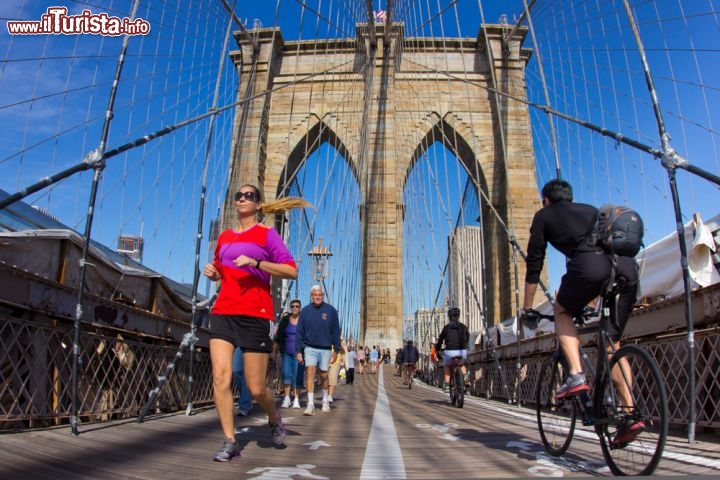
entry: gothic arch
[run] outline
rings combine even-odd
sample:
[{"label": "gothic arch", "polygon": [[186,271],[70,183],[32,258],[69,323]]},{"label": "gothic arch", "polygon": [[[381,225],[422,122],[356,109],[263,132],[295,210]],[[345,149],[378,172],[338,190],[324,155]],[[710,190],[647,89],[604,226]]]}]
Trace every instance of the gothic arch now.
[{"label": "gothic arch", "polygon": [[[266,190],[271,190],[275,192],[276,197],[282,195],[293,180],[306,158],[313,154],[325,142],[335,148],[346,161],[355,178],[359,182],[359,177],[356,164],[345,141],[341,137],[328,123],[314,114],[310,114],[300,123],[291,130],[286,143],[278,147],[268,163],[268,174],[266,178]],[[278,172],[276,177],[271,173]],[[333,115],[325,115],[326,119]]]},{"label": "gothic arch", "polygon": [[[492,245],[493,254],[488,258],[483,270],[486,290],[492,297],[503,300],[499,302],[490,302],[495,307],[487,310],[489,325],[497,323],[511,313],[511,299],[508,289],[501,288],[501,285],[509,285],[510,280],[505,262],[498,262],[498,258],[508,257],[509,253],[507,242],[498,241],[498,221],[487,205],[487,198],[496,203],[504,204],[504,188],[492,193],[487,185],[495,185],[496,190],[499,179],[495,178],[497,160],[493,149],[489,147],[473,133],[473,128],[452,112],[447,113],[441,117],[438,113],[433,111],[424,116],[414,127],[415,146],[410,155],[405,169],[401,190],[403,191],[412,170],[425,152],[437,141],[452,152],[465,169],[473,184],[478,198],[482,198],[481,217],[478,221],[481,223],[485,245]],[[486,198],[477,191],[482,190]],[[505,306],[498,309],[498,303]]]},{"label": "gothic arch", "polygon": [[[439,142],[451,151],[465,168],[467,173],[473,180],[477,189],[478,185],[487,193],[486,168],[492,171],[493,159],[492,153],[484,148],[480,148],[478,153],[473,149],[472,144],[483,147],[482,141],[473,137],[471,128],[466,124],[458,121],[457,117],[451,113],[447,113],[443,118],[436,112],[430,112],[416,127],[415,132],[418,138],[416,142],[405,171],[401,187],[403,191],[409,176],[417,161],[430,147],[434,142]],[[461,129],[455,128],[460,125]]]}]

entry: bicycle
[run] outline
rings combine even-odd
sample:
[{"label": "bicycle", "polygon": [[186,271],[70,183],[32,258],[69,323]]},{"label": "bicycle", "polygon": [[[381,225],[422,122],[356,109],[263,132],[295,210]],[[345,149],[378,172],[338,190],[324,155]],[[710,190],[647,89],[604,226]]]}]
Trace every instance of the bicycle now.
[{"label": "bicycle", "polygon": [[[599,438],[603,456],[612,473],[616,475],[650,475],[658,465],[665,445],[668,428],[668,409],[666,388],[656,362],[644,349],[634,344],[624,345],[616,351],[608,333],[608,324],[610,320],[610,300],[617,300],[617,282],[612,290],[602,295],[601,307],[594,311],[588,311],[574,320],[581,327],[592,316],[599,316],[598,324],[587,331],[598,331],[596,367],[593,367],[585,350],[580,348],[582,361],[586,368],[586,373],[593,377],[590,391],[559,399],[555,395],[556,390],[563,384],[568,373],[567,361],[560,347],[542,364],[536,387],[536,411],[540,437],[547,452],[554,456],[559,456],[566,452],[572,440],[578,415],[585,426],[592,426]],[[638,435],[625,443],[619,443],[613,440],[633,425],[637,425]],[[626,405],[611,378],[612,372],[630,394],[625,397]],[[554,320],[554,316],[533,312],[526,317],[531,321],[543,318]],[[627,374],[632,372],[632,380]]]},{"label": "bicycle", "polygon": [[449,386],[450,404],[459,408],[463,408],[464,402],[465,388],[464,379],[461,368],[460,360],[463,360],[459,355],[452,358],[450,366],[450,381]]},{"label": "bicycle", "polygon": [[415,363],[404,363],[404,384],[407,384],[409,389],[412,389],[413,380],[414,376],[415,368]]}]

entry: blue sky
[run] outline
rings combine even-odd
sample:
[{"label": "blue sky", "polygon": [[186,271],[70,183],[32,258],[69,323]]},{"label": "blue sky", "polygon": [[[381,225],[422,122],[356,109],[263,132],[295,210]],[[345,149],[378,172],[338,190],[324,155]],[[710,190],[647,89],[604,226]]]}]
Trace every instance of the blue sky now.
[{"label": "blue sky", "polygon": [[[12,192],[78,163],[98,144],[121,39],[88,35],[15,37],[0,31],[0,188]],[[543,83],[547,85],[551,108],[657,147],[658,132],[638,55],[620,2],[539,2],[533,14],[538,46],[527,72],[529,100],[546,105]],[[200,189],[210,121],[203,120],[109,160],[100,189],[93,237],[111,246],[119,233],[144,234],[147,265],[182,282],[192,282]],[[210,109],[221,63],[228,55],[222,48],[227,19],[219,2],[186,1],[181,5],[143,1],[138,15],[153,25],[148,38],[133,38],[121,81],[108,140],[109,149],[203,113]],[[716,174],[720,171],[718,56],[720,37],[715,2],[633,2],[672,145],[691,163]],[[554,118],[562,176],[574,184],[577,200],[597,205],[610,201],[634,205],[646,221],[648,244],[674,231],[674,214],[665,171],[656,159],[567,121]],[[332,198],[352,198],[353,188],[342,161],[324,149],[308,164],[302,191],[316,207],[310,213],[315,238],[322,236],[338,255],[333,258],[335,296],[347,299],[358,284],[340,269],[345,254],[351,269],[356,269],[355,244],[336,228],[355,207],[336,208]],[[305,2],[281,0],[272,2],[238,3],[236,13],[250,28],[257,17],[265,27],[279,25],[286,40],[354,36],[355,20],[364,14],[362,2]],[[511,22],[522,9],[523,0],[495,1],[441,2],[446,12],[439,16],[416,4],[406,7],[406,32],[421,36],[477,36],[481,17],[494,24],[504,13]],[[82,172],[30,197],[29,201],[46,209],[77,230],[83,230],[91,172]],[[203,230],[220,209],[227,187],[232,111],[218,116],[209,150],[208,193]],[[685,221],[696,211],[705,219],[717,214],[718,188],[679,169],[677,175]],[[555,176],[555,160],[547,115],[531,108],[532,130],[540,185]],[[456,215],[456,201],[446,205],[418,203],[407,207],[431,211],[434,238],[427,244],[443,246]],[[0,18],[36,20],[54,2],[45,0],[13,0],[0,3]],[[129,11],[130,0],[62,3],[73,13],[102,10],[121,17]],[[229,105],[236,99],[235,76],[226,63],[220,81],[218,105]],[[462,182],[464,172],[439,149],[428,164],[447,164],[454,185]],[[550,285],[558,285],[563,261],[555,257],[550,261]],[[456,193],[428,184],[427,200]],[[433,270],[441,267],[443,253],[432,252]],[[320,178],[335,181],[334,190],[324,192]],[[308,239],[299,240],[297,255],[305,257]],[[332,178],[317,174],[333,164]],[[536,186],[528,186],[528,198],[537,198]],[[429,300],[434,296],[433,286],[425,286]],[[536,66],[543,59],[544,79]],[[385,8],[385,2],[375,2],[375,9]]]}]

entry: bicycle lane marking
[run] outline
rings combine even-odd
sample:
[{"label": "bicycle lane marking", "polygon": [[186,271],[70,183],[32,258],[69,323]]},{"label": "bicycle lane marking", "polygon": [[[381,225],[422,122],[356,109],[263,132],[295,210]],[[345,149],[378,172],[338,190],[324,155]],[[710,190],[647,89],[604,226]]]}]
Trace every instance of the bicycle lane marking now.
[{"label": "bicycle lane marking", "polygon": [[[662,459],[669,459],[688,464],[716,469],[720,469],[720,460],[715,459],[692,454],[679,453],[668,449],[667,444],[662,455]],[[525,420],[536,426],[537,422],[535,415],[530,415],[519,412],[510,411],[482,403],[477,399],[470,397],[474,405],[499,413]],[[599,441],[597,435],[593,432],[586,431],[581,429],[576,429],[574,436],[596,441],[599,450],[600,448]]]},{"label": "bicycle lane marking", "polygon": [[405,480],[406,476],[403,459],[392,416],[387,395],[385,391],[383,369],[380,367],[378,375],[378,391],[371,429],[369,434],[360,476],[360,480],[367,480],[379,478]]},{"label": "bicycle lane marking", "polygon": [[441,439],[452,441],[456,441],[461,439],[447,432],[453,428],[457,428],[458,424],[453,423],[437,424],[431,424],[423,423],[421,424],[416,424],[416,428],[431,428],[436,431],[442,434]]},{"label": "bicycle lane marking", "polygon": [[[516,448],[526,455],[534,457],[537,464],[528,468],[528,473],[537,477],[562,477],[567,472],[585,472],[595,474],[604,474],[609,473],[609,468],[604,461],[577,460],[571,460],[563,456],[555,457],[547,453],[543,447],[536,442],[530,443],[519,441],[510,441],[507,445],[507,449]],[[510,410],[483,403],[478,399],[470,397],[472,405],[528,422],[535,431],[537,431],[537,421],[536,416]],[[577,428],[574,433],[574,437],[597,442],[597,434]],[[598,452],[600,447],[598,442]]]},{"label": "bicycle lane marking", "polygon": [[[587,461],[583,460],[577,461],[568,459],[563,456],[559,457],[554,457],[548,454],[540,445],[539,449],[537,442],[530,443],[528,442],[511,440],[505,446],[508,452],[514,449],[521,451],[523,455],[534,459],[534,463],[527,467],[528,477],[563,477],[569,473],[585,472],[595,474],[603,474],[608,473],[609,469],[604,461]],[[474,397],[465,396],[466,405],[474,405],[484,409],[520,419],[528,422],[531,426],[530,428],[536,429],[536,418],[519,412],[509,411],[503,408],[491,406]],[[443,435],[439,438],[454,441],[463,439],[447,433],[450,429],[459,427],[453,423],[445,424],[416,424],[417,428],[431,428]],[[434,391],[437,390],[422,383],[423,388]],[[580,437],[587,433],[576,430],[576,435]],[[588,439],[598,438],[594,435],[586,434]],[[448,395],[443,392],[443,396]]]},{"label": "bicycle lane marking", "polygon": [[[667,444],[662,455],[663,460],[672,460],[687,464],[720,470],[720,460],[691,454],[679,453],[668,449]],[[465,402],[470,401],[473,405],[498,413],[526,421],[537,428],[537,420],[535,414],[526,414],[519,411],[514,411],[484,403],[485,401],[479,398],[470,396],[465,396]],[[580,429],[576,429],[574,435],[586,439],[597,442],[598,451],[601,451],[597,434]],[[421,382],[422,387],[432,391],[437,390]],[[546,460],[544,454],[544,450],[539,450],[540,460]],[[558,458],[552,456],[547,458]]]}]

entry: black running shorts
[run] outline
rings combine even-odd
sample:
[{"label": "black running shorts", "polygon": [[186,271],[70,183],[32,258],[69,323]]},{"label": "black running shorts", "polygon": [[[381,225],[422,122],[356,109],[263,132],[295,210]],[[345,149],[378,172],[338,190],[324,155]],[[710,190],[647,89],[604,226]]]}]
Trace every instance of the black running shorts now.
[{"label": "black running shorts", "polygon": [[220,339],[242,348],[244,352],[271,352],[273,347],[273,340],[270,335],[272,322],[268,319],[238,315],[223,315],[211,314],[209,320],[210,339]]}]

